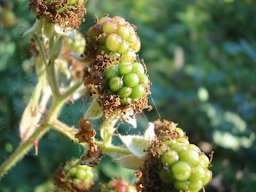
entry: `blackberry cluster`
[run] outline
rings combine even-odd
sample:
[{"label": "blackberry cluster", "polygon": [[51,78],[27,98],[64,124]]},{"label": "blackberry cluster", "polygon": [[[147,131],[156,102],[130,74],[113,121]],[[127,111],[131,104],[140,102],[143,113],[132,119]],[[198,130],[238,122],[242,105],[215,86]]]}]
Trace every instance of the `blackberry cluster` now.
[{"label": "blackberry cluster", "polygon": [[110,116],[114,114],[126,114],[127,111],[132,110],[136,113],[140,113],[145,109],[152,110],[151,106],[149,106],[147,97],[150,93],[149,89],[150,85],[150,82],[146,72],[146,67],[142,61],[137,60],[137,54],[141,47],[140,40],[136,32],[136,28],[121,17],[117,16],[111,18],[107,16],[97,20],[97,23],[90,28],[86,33],[85,37],[86,41],[86,48],[83,56],[90,65],[85,67],[84,74],[85,84],[87,85],[90,95],[97,95],[99,102],[103,109],[105,116]]},{"label": "blackberry cluster", "polygon": [[174,185],[175,189],[185,191],[197,192],[204,186],[209,183],[212,177],[212,172],[208,169],[210,162],[208,157],[204,154],[201,151],[196,145],[189,143],[188,139],[184,137],[185,138],[179,138],[175,140],[169,140],[165,141],[162,150],[163,154],[161,158],[161,161],[165,169],[168,169],[168,172],[160,170],[160,174],[161,180],[167,184],[170,183],[170,179]]},{"label": "blackberry cluster", "polygon": [[64,171],[67,176],[68,179],[72,179],[88,184],[90,184],[94,176],[93,171],[92,173],[92,168],[88,166],[84,165],[79,165],[71,167],[69,166],[71,165],[67,165],[64,167]]},{"label": "blackberry cluster", "polygon": [[130,63],[132,62],[122,62],[117,65],[114,65],[107,68],[105,72],[105,77],[108,82],[109,87],[112,92],[118,94],[121,100],[121,104],[125,105],[137,100],[141,98],[145,95],[146,91],[146,90],[149,86],[149,81],[148,77],[145,73],[145,70],[143,64],[136,62]]},{"label": "blackberry cluster", "polygon": [[208,157],[195,145],[190,143],[185,133],[181,128],[177,128],[175,123],[165,120],[158,120],[154,122],[155,128],[155,138],[150,145],[142,170],[142,176],[137,184],[141,192],[159,192],[172,191],[195,192],[200,191],[203,187],[209,183],[212,177],[212,173],[209,169],[210,161]]},{"label": "blackberry cluster", "polygon": [[92,167],[86,166],[87,165],[82,165],[78,164],[77,166],[78,161],[70,161],[63,167],[61,167],[56,171],[54,179],[56,185],[64,190],[68,191],[72,191],[76,192],[81,191],[87,191],[94,183],[94,178],[95,174]]},{"label": "blackberry cluster", "polygon": [[119,57],[121,62],[125,61],[132,62],[136,60],[136,54],[140,49],[141,43],[140,45],[140,40],[136,32],[135,33],[135,28],[121,17],[116,16],[112,18],[110,17],[104,17],[98,20],[97,23],[88,30],[86,36],[86,42],[88,42],[89,46],[93,47],[98,50],[102,50],[107,52],[111,52],[115,54]]}]

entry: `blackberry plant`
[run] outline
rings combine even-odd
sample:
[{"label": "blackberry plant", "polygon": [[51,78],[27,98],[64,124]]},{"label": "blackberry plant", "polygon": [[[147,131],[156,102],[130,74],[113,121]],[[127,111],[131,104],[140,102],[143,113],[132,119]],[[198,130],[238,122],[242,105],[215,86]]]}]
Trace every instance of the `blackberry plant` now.
[{"label": "blackberry plant", "polygon": [[[2,176],[23,157],[34,145],[37,153],[39,140],[51,129],[59,132],[65,135],[83,148],[85,153],[77,160],[73,160],[58,168],[53,178],[56,185],[65,191],[114,191],[118,192],[145,191],[188,191],[195,192],[200,190],[209,183],[213,174],[209,169],[212,160],[195,145],[190,143],[184,131],[171,122],[164,120],[160,120],[150,123],[143,136],[139,135],[121,135],[116,132],[117,123],[129,123],[136,128],[136,115],[142,113],[144,109],[151,110],[152,108],[148,103],[148,97],[151,93],[150,88],[151,84],[144,61],[138,57],[141,44],[135,26],[119,16],[110,17],[106,16],[97,20],[95,24],[86,31],[84,37],[77,29],[84,20],[84,15],[86,11],[84,0],[64,0],[60,1],[50,0],[30,0],[29,6],[37,18],[35,24],[25,34],[31,37],[30,48],[38,81],[30,100],[21,118],[20,125],[20,132],[21,142],[14,153],[0,166],[0,176]],[[95,176],[94,168],[100,163],[104,155],[109,155],[120,165],[136,171],[137,178],[132,185],[118,178],[110,181],[106,184],[94,184]],[[78,128],[71,127],[63,122],[58,118],[65,104],[74,102],[81,97],[88,97],[92,100],[87,110],[81,117]],[[119,139],[124,145],[116,145],[112,138]]]}]

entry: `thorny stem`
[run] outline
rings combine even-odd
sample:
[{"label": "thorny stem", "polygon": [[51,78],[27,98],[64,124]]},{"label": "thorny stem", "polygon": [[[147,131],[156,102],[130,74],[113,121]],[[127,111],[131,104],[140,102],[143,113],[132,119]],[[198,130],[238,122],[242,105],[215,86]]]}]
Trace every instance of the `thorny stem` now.
[{"label": "thorny stem", "polygon": [[47,132],[49,127],[51,126],[50,122],[54,122],[57,118],[57,117],[63,106],[66,101],[69,97],[73,92],[68,92],[71,94],[70,95],[66,94],[65,97],[58,99],[53,103],[51,108],[50,109],[48,114],[42,122],[41,124],[31,136],[25,142],[21,143],[14,153],[1,165],[0,170],[0,177],[4,175],[13,165],[15,165],[18,160],[19,160],[30,150],[34,143],[34,141],[39,139]]},{"label": "thorny stem", "polygon": [[12,166],[16,164],[16,162],[20,160],[31,148],[33,145],[35,140],[40,139],[47,131],[49,127],[48,122],[52,119],[56,117],[60,110],[62,105],[63,105],[63,101],[57,101],[57,102],[53,104],[51,109],[50,110],[48,115],[43,121],[40,127],[38,127],[32,135],[24,142],[19,145],[19,146],[11,156],[1,165],[0,170],[0,177],[4,175]]},{"label": "thorny stem", "polygon": [[18,146],[18,147],[12,155],[7,159],[5,161],[1,166],[0,169],[0,177],[4,175],[7,171],[19,161],[31,148],[32,147],[35,140],[41,138],[47,131],[49,126],[46,124],[42,124],[31,136],[30,138],[23,143]]},{"label": "thorny stem", "polygon": [[70,127],[64,123],[56,119],[54,119],[54,120],[50,122],[50,124],[52,128],[53,129],[61,133],[66,136],[73,141],[77,143],[79,142],[75,137],[74,135],[78,132],[78,129]]},{"label": "thorny stem", "polygon": [[[81,79],[76,82],[71,86],[63,93],[61,94],[58,86],[55,68],[55,60],[58,56],[61,46],[62,41],[62,37],[55,36],[51,38],[55,43],[55,44],[51,42],[49,49],[50,50],[55,52],[49,53],[51,55],[46,57],[43,45],[40,38],[35,33],[33,36],[39,47],[40,53],[39,59],[41,66],[38,63],[37,67],[40,66],[38,76],[38,83],[29,103],[28,106],[24,112],[23,117],[25,116],[25,113],[29,113],[31,122],[27,129],[32,129],[33,125],[35,127],[28,138],[24,139],[16,149],[12,155],[4,161],[0,167],[0,178],[26,154],[33,146],[35,141],[40,139],[51,127],[55,130],[65,135],[77,143],[80,142],[75,138],[75,134],[78,130],[70,127],[65,124],[57,119],[60,112],[66,101],[81,87],[82,83]],[[109,154],[114,154],[127,155],[132,153],[128,149],[112,145],[112,137],[115,130],[114,126],[117,120],[116,116],[115,118],[110,118],[105,120],[101,128],[101,136],[104,142],[95,141],[96,145],[102,149],[104,153]],[[45,116],[39,115],[33,116],[33,111],[37,109],[41,103],[45,107],[50,99],[54,98],[47,115]],[[44,96],[48,90],[49,86],[51,89],[52,95]],[[40,122],[37,128],[35,125]],[[86,144],[80,144],[85,147],[86,147]],[[42,119],[40,118],[45,117]]]},{"label": "thorny stem", "polygon": [[[38,82],[36,86],[29,102],[23,113],[20,123],[20,135],[22,139],[22,142],[26,140],[33,133],[36,128],[36,126],[41,117],[42,113],[41,115],[38,108],[44,108],[46,105],[49,99],[49,93],[45,93],[45,91],[43,91],[47,88],[46,81],[45,69],[43,66],[42,59],[38,58],[37,58],[35,63],[37,75],[38,75]],[[40,103],[40,104],[37,103],[41,102]]]},{"label": "thorny stem", "polygon": [[[81,86],[82,82],[81,80],[77,81],[74,85],[67,89],[63,95],[60,94],[55,72],[54,61],[58,55],[51,61],[49,66],[47,60],[42,43],[38,36],[34,34],[33,36],[35,39],[39,47],[40,53],[39,61],[42,60],[44,64],[45,69],[44,69],[37,73],[39,81],[29,103],[29,107],[26,109],[24,113],[27,111],[31,113],[29,114],[31,118],[38,118],[33,116],[31,109],[38,107],[39,99],[47,90],[47,87],[50,85],[54,99],[52,103],[48,113],[41,122],[36,128],[33,132],[30,137],[22,141],[13,154],[8,158],[5,161],[0,167],[0,178],[26,154],[32,147],[35,141],[38,140],[48,131],[50,126],[50,122],[53,122],[58,116],[62,108],[65,103],[74,92]],[[45,106],[50,98],[43,98],[42,96],[41,101]],[[30,123],[29,127],[27,129],[31,128],[36,125]],[[61,44],[61,38],[59,38],[57,42]],[[48,81],[44,79],[46,77]],[[39,117],[38,122],[41,119]],[[34,119],[33,122],[37,120]]]}]

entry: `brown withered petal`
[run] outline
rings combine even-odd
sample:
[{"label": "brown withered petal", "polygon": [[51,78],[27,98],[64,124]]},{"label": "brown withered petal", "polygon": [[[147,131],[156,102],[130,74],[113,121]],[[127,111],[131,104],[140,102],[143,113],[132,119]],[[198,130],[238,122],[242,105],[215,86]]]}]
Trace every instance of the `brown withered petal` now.
[{"label": "brown withered petal", "polygon": [[55,24],[58,24],[65,27],[77,28],[80,26],[84,19],[83,18],[86,13],[86,9],[85,7],[78,4],[73,5],[69,5],[67,0],[54,0],[50,3],[47,2],[47,0],[30,0],[29,6],[30,8],[39,19],[43,17],[47,19],[51,22]]}]

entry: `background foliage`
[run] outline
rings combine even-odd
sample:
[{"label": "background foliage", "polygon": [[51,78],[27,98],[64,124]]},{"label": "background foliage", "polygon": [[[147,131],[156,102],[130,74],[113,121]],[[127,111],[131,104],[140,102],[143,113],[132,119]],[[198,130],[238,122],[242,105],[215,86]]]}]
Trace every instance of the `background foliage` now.
[{"label": "background foliage", "polygon": [[[190,136],[190,140],[203,148],[205,152],[215,151],[213,165],[214,179],[205,191],[232,191],[247,192],[254,191],[256,184],[256,149],[255,145],[256,115],[256,41],[255,37],[256,31],[256,2],[252,0],[185,0],[181,1],[169,0],[158,1],[154,0],[124,0],[120,1],[108,0],[89,0],[87,4],[88,12],[82,30],[86,29],[95,22],[96,17],[117,15],[125,17],[129,21],[137,26],[142,43],[142,49],[140,57],[144,59],[148,67],[148,71],[153,82],[151,103],[156,106],[162,118],[168,119],[178,123],[180,127],[184,128]],[[8,1],[0,0],[0,75],[1,79],[0,94],[0,158],[1,162],[13,152],[19,141],[18,129],[19,119],[25,107],[36,81],[32,66],[27,49],[29,39],[22,34],[34,23],[35,17],[28,9],[28,0],[16,0]],[[82,149],[57,133],[51,132],[40,141],[39,148],[39,156],[35,156],[33,151],[28,155],[0,181],[0,191],[44,191],[43,184],[49,180],[59,163],[82,154]],[[98,169],[100,181],[103,182],[114,176],[119,172],[123,172],[122,178],[133,180],[132,172],[126,169],[122,169],[110,162],[107,156],[102,164]],[[67,123],[76,125],[86,108],[86,98],[73,105],[68,105],[61,118]],[[154,111],[140,116],[141,123],[158,118],[158,114]],[[134,130],[128,129],[119,129],[130,133]]]}]

